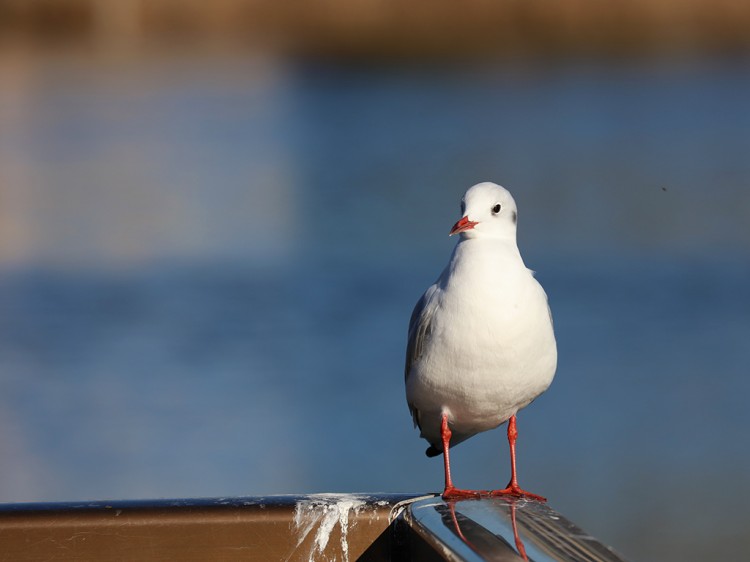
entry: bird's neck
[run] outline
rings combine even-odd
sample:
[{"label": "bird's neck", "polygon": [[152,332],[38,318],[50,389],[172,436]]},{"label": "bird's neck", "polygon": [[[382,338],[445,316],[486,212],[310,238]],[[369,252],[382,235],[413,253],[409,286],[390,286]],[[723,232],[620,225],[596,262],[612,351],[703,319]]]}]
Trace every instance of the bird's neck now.
[{"label": "bird's neck", "polygon": [[459,241],[454,250],[446,273],[450,273],[450,279],[458,281],[466,277],[473,277],[475,283],[484,281],[496,285],[500,279],[507,279],[515,273],[521,273],[526,274],[527,271],[514,239],[491,239],[467,238]]},{"label": "bird's neck", "polygon": [[452,260],[468,261],[472,262],[481,260],[490,263],[504,262],[517,264],[518,262],[523,263],[515,238],[464,238],[459,241],[454,250]]}]

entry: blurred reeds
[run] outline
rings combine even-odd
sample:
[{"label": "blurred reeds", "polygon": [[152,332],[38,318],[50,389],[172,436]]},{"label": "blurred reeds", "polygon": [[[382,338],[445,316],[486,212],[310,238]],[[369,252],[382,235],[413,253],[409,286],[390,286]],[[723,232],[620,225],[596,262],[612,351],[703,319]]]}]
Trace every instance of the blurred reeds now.
[{"label": "blurred reeds", "polygon": [[0,0],[0,41],[38,45],[66,43],[102,48],[138,49],[165,46],[236,45],[274,49],[295,54],[388,58],[393,57],[443,57],[490,54],[568,55],[572,54],[625,55],[689,51],[744,52],[750,45],[750,3],[746,0],[495,0],[414,0],[408,3],[396,0],[214,0],[210,2],[191,0]]}]

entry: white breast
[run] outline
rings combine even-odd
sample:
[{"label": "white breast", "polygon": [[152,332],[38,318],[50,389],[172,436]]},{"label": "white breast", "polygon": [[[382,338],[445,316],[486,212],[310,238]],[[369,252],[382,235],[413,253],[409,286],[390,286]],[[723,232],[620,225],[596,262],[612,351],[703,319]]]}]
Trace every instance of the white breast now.
[{"label": "white breast", "polygon": [[434,444],[440,443],[439,426],[442,413],[447,413],[454,433],[454,444],[476,433],[497,427],[543,392],[551,382],[556,368],[557,352],[546,296],[542,288],[525,266],[515,245],[490,240],[467,240],[457,245],[449,265],[439,280],[433,298],[438,300],[431,324],[431,334],[420,360],[414,365],[407,382],[407,399],[419,412],[423,437]]}]

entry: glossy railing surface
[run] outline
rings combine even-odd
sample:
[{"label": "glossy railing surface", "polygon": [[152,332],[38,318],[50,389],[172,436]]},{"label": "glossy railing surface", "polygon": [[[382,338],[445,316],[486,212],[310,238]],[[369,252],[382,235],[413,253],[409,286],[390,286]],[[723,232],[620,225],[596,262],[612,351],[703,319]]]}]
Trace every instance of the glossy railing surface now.
[{"label": "glossy railing surface", "polygon": [[439,498],[419,500],[409,505],[404,514],[404,518],[412,530],[448,560],[477,561],[518,561],[549,562],[553,561],[578,562],[623,562],[624,558],[586,533],[544,503],[513,498],[487,498],[446,502]]},{"label": "glossy railing surface", "polygon": [[311,560],[366,561],[397,560],[449,560],[453,561],[504,560],[615,562],[623,559],[545,505],[537,502],[499,498],[445,502],[439,496],[406,494],[314,494],[310,495],[231,498],[32,504],[0,504],[0,561],[18,562],[44,560],[68,561],[181,560],[243,561],[248,560]]}]

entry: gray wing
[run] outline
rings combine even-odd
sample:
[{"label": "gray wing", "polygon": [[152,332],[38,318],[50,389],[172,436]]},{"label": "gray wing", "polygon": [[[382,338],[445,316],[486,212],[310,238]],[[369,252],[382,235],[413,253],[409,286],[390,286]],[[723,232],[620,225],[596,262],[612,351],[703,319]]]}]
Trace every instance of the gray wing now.
[{"label": "gray wing", "polygon": [[[432,330],[431,327],[432,319],[436,306],[436,300],[434,297],[437,290],[437,285],[431,285],[417,303],[412,313],[409,325],[408,338],[405,367],[405,382],[407,381],[411,370],[413,366],[420,358],[424,351],[426,343],[431,335]],[[415,426],[421,430],[420,413],[411,403],[408,403],[409,410],[412,416]]]},{"label": "gray wing", "polygon": [[542,291],[544,295],[547,306],[550,323],[554,333],[554,320],[552,314],[551,308],[549,302],[549,298],[543,288],[542,287]]},{"label": "gray wing", "polygon": [[437,290],[437,285],[431,285],[417,303],[411,315],[409,326],[405,368],[405,380],[407,380],[412,367],[419,359],[423,353],[425,345],[431,334],[431,327],[432,317],[436,308],[436,300],[434,297]]}]

